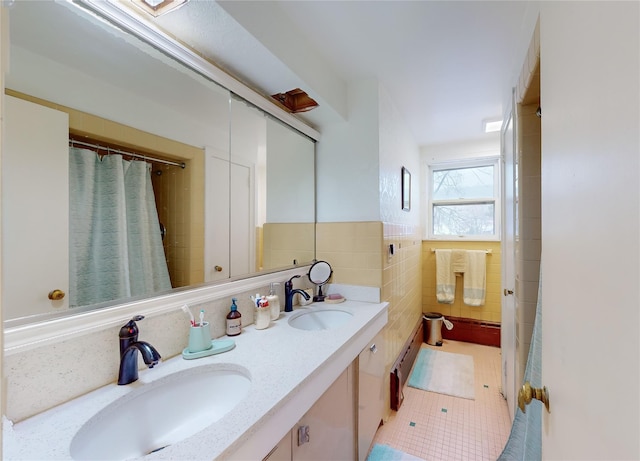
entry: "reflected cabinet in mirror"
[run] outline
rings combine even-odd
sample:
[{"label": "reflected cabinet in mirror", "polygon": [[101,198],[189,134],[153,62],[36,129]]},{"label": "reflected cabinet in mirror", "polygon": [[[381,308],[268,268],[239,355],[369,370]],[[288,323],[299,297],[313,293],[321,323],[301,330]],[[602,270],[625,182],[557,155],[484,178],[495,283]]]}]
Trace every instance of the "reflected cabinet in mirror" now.
[{"label": "reflected cabinet in mirror", "polygon": [[3,318],[12,324],[118,304],[200,284],[239,278],[312,261],[315,255],[314,141],[141,40],[67,2],[16,2],[10,10],[10,61],[5,78],[2,187],[3,285]]}]

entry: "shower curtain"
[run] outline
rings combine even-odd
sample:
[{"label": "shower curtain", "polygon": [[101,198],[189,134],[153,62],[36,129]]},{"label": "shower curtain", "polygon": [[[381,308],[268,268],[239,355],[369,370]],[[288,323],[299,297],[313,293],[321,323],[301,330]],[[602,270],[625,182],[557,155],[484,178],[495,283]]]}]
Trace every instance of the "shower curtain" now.
[{"label": "shower curtain", "polygon": [[[542,449],[541,445],[542,435],[542,421],[543,403],[533,399],[526,409],[526,414],[517,408],[510,435],[503,451],[497,461],[537,461],[542,459]],[[524,375],[523,383],[529,381],[532,387],[542,388],[542,333],[541,329],[542,315],[541,301],[542,297],[542,274],[540,271],[538,294],[533,332]]]},{"label": "shower curtain", "polygon": [[124,160],[121,155],[113,154],[101,157],[91,150],[71,147],[69,166],[70,224],[70,281],[69,294],[71,307],[83,306],[140,295],[147,295],[171,288],[149,169],[150,165],[145,162]]}]

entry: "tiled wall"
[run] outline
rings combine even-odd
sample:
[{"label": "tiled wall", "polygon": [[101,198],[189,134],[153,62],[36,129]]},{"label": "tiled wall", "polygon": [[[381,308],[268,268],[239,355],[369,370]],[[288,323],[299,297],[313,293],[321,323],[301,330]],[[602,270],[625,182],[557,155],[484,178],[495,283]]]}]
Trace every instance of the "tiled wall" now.
[{"label": "tiled wall", "polygon": [[162,171],[161,175],[154,174],[152,178],[160,222],[166,226],[166,236],[163,242],[171,279],[173,287],[187,286],[204,282],[204,175],[199,173],[204,172],[204,156],[201,150],[199,155],[190,160],[186,161],[187,167],[183,169],[173,166],[154,164],[153,172]]},{"label": "tiled wall", "polygon": [[529,351],[535,316],[538,295],[542,241],[541,218],[541,119],[535,114],[540,104],[540,28],[537,22],[521,71],[517,88],[517,146],[518,192],[519,198],[516,228],[519,237],[516,243],[515,271],[516,349],[516,382],[522,382]]},{"label": "tiled wall", "polygon": [[516,284],[515,288],[516,304],[516,313],[517,377],[520,383],[525,370],[533,329],[538,295],[541,247],[542,247],[541,224],[541,120],[536,114],[538,103],[518,106],[519,134],[518,165],[519,185],[519,219],[517,224],[519,236],[516,253]]},{"label": "tiled wall", "polygon": [[[402,348],[419,321],[422,313],[421,307],[422,281],[421,247],[420,230],[417,226],[398,224],[384,223],[383,280],[382,299],[389,302],[390,306],[386,337],[389,354],[387,361],[389,369],[398,357]],[[394,244],[394,255],[390,257],[389,248],[390,244]]]},{"label": "tiled wall", "polygon": [[[420,230],[418,226],[377,222],[343,222],[339,223],[317,223],[317,258],[327,260],[332,266],[334,273],[332,282],[337,283],[381,287],[381,300],[389,303],[388,314],[388,323],[384,330],[386,371],[389,371],[400,353],[403,346],[420,320],[421,314],[421,249]],[[390,411],[389,394],[385,392],[387,417]],[[385,389],[389,389],[389,374],[385,373]],[[394,244],[394,255],[390,256],[388,247]]]},{"label": "tiled wall", "polygon": [[153,171],[163,171],[160,176],[154,174],[152,178],[160,221],[167,227],[167,235],[164,244],[172,285],[178,287],[204,282],[204,152],[200,149],[73,109],[6,89],[7,94],[62,111],[69,114],[69,126],[71,134],[86,137],[93,141],[115,144],[124,149],[130,149],[137,153],[148,153],[167,160],[184,162],[188,165],[183,171],[180,167],[154,164]]},{"label": "tiled wall", "polygon": [[[422,281],[423,290],[422,295],[422,312],[438,312],[446,316],[460,317],[495,322],[501,322],[501,246],[500,242],[429,241],[423,241],[422,246],[422,262],[423,266]],[[484,306],[468,306],[463,303],[463,277],[456,277],[456,288],[454,304],[439,304],[436,299],[435,262],[435,254],[431,248],[442,249],[492,249],[492,253],[486,256],[487,264],[486,295]]]},{"label": "tiled wall", "polygon": [[332,283],[347,284],[377,287],[382,287],[382,252],[383,224],[379,222],[356,222],[316,223],[316,259],[325,260],[332,266],[333,272]]},{"label": "tiled wall", "polygon": [[295,259],[297,264],[308,263],[314,259],[315,223],[265,223],[262,232],[262,248],[263,268],[266,269],[287,267],[293,265]]}]

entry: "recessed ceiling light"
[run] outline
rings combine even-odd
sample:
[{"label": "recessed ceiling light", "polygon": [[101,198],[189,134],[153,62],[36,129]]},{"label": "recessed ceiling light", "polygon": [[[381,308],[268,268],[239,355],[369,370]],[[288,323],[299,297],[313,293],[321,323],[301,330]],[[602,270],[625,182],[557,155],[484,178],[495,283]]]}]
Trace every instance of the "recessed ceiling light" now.
[{"label": "recessed ceiling light", "polygon": [[155,17],[165,14],[176,9],[186,3],[189,0],[131,0],[133,3],[147,13]]},{"label": "recessed ceiling light", "polygon": [[503,120],[486,120],[484,121],[483,122],[483,129],[485,133],[496,132],[501,130]]}]

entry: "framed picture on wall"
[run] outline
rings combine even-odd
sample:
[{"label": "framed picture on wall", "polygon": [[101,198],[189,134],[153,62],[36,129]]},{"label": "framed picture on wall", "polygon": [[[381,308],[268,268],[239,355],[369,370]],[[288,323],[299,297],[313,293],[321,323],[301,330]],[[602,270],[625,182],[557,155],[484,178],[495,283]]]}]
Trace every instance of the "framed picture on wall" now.
[{"label": "framed picture on wall", "polygon": [[402,210],[406,211],[410,211],[411,207],[411,174],[408,169],[402,166],[401,186],[402,194]]}]

